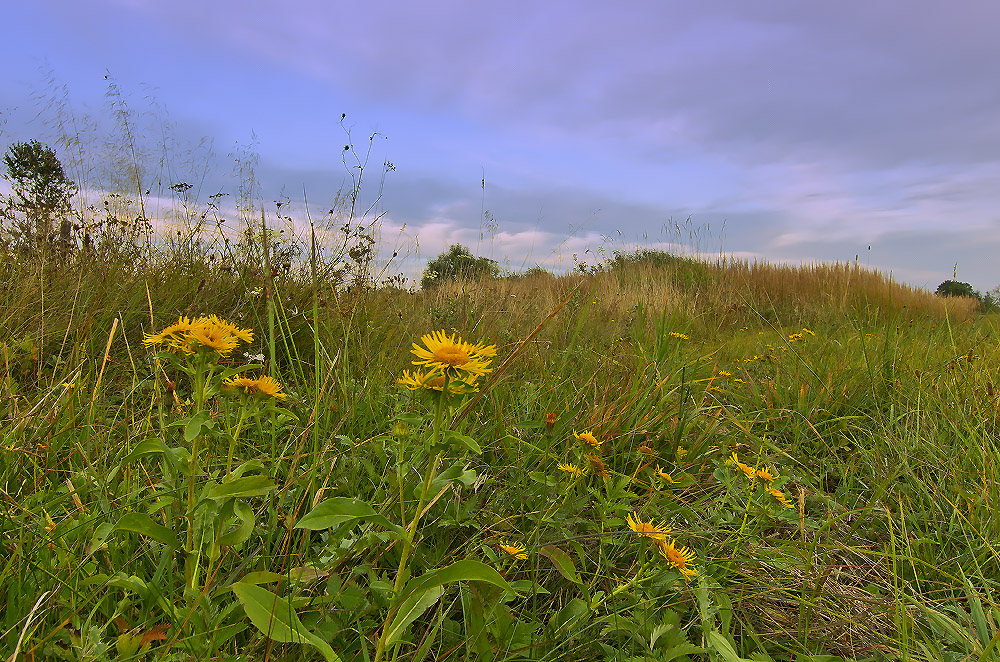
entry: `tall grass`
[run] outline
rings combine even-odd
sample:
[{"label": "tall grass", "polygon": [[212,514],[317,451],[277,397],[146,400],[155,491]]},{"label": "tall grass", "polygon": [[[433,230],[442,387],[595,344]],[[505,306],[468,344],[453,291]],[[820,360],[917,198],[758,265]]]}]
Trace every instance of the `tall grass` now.
[{"label": "tall grass", "polygon": [[[413,504],[402,491],[397,442],[421,429],[423,402],[396,386],[413,342],[434,328],[496,345],[499,359],[518,353],[454,426],[483,452],[447,451],[452,483],[426,509],[411,574],[416,577],[463,559],[477,559],[500,570],[520,593],[505,594],[473,581],[448,587],[413,620],[397,654],[407,659],[874,659],[953,660],[990,656],[997,643],[997,450],[997,322],[963,301],[937,298],[851,264],[798,267],[731,261],[622,259],[590,274],[544,275],[443,283],[427,291],[345,284],[323,268],[276,271],[190,249],[119,262],[106,256],[47,261],[5,253],[0,290],[0,487],[3,500],[0,647],[24,659],[311,658],[295,637],[265,636],[229,591],[256,581],[296,612],[300,627],[328,643],[342,659],[365,659],[394,613],[393,581],[399,553],[373,524],[308,531],[294,525],[317,505],[336,495],[361,499],[390,520]],[[235,448],[239,461],[256,461],[276,487],[267,497],[252,497],[252,536],[224,552],[198,603],[185,596],[180,561],[149,535],[111,530],[130,512],[161,512],[149,504],[170,477],[157,461],[130,456],[148,439],[176,440],[174,421],[190,410],[188,387],[143,348],[141,338],[178,317],[215,313],[257,332],[247,354],[260,354],[290,392],[284,414],[249,427]],[[698,576],[687,582],[627,527],[627,516],[667,522],[678,542],[694,550]],[[730,456],[755,468],[773,467],[777,481],[747,480]],[[586,431],[603,441],[601,470],[575,434]],[[528,559],[508,557],[498,542],[523,542]],[[201,480],[210,481],[226,464],[211,460]],[[775,485],[792,507],[784,507],[764,490]],[[559,463],[587,470],[580,479],[560,470]],[[225,447],[210,441],[208,457],[225,457]],[[226,420],[222,402],[210,405],[214,419]]]}]

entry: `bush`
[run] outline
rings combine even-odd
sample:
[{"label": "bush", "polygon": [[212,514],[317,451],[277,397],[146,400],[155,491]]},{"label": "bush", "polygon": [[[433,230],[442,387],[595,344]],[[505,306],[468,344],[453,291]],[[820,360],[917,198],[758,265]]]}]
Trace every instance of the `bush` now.
[{"label": "bush", "polygon": [[971,284],[954,280],[946,280],[937,287],[935,294],[939,296],[950,297],[959,296],[979,299],[980,295],[976,292]]},{"label": "bush", "polygon": [[496,261],[488,258],[474,256],[468,248],[460,244],[453,244],[448,251],[429,261],[422,275],[421,287],[426,289],[440,282],[465,278],[472,279],[484,277],[495,277],[499,275],[500,268]]}]

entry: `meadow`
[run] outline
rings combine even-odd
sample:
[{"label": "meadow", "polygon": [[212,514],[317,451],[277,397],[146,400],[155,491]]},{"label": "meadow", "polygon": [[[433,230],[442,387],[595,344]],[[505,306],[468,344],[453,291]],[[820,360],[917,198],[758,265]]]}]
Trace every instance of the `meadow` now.
[{"label": "meadow", "polygon": [[0,650],[6,660],[453,660],[780,661],[1000,659],[1000,521],[997,517],[998,318],[978,313],[972,299],[934,297],[854,264],[789,266],[683,257],[641,250],[617,254],[602,265],[559,276],[542,272],[446,282],[420,292],[362,277],[347,283],[317,259],[282,266],[268,232],[248,233],[241,253],[193,244],[49,255],[0,254]]}]

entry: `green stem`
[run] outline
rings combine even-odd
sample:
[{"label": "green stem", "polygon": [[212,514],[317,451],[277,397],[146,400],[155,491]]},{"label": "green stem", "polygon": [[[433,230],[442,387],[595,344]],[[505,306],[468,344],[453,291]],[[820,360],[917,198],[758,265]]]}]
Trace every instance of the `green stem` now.
[{"label": "green stem", "polygon": [[[438,463],[443,455],[443,451],[439,451],[428,465],[425,473],[417,507],[406,531],[406,544],[403,548],[395,579],[393,593],[397,597],[407,577],[408,571],[408,565],[413,549],[413,543],[423,510],[429,499],[431,487]],[[447,396],[448,378],[446,374],[442,391],[437,400],[431,438],[431,446],[441,443],[441,429]],[[376,652],[373,662],[381,662],[385,654],[386,638],[393,613],[390,609],[386,616],[376,648]]]}]

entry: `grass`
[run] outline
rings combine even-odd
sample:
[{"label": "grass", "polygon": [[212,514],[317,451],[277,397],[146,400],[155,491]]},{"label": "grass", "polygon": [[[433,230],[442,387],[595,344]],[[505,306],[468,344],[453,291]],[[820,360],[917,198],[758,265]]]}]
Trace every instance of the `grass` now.
[{"label": "grass", "polygon": [[[735,261],[710,263],[659,254],[622,255],[595,272],[442,283],[429,291],[342,284],[316,271],[288,271],[166,247],[135,260],[83,255],[51,262],[5,252],[0,265],[0,649],[18,660],[192,659],[615,660],[966,660],[997,654],[1000,569],[997,464],[997,319],[976,313],[970,301],[938,298],[852,264],[793,267]],[[263,369],[282,382],[289,398],[260,405],[199,387],[184,364],[143,345],[143,337],[177,320],[210,313],[252,330],[256,339],[216,364],[226,370],[263,354]],[[396,383],[421,336],[439,329],[497,349],[491,373],[475,382],[478,393],[444,399],[427,389],[407,390]],[[690,548],[688,578],[628,522],[665,523],[677,548]]]}]

